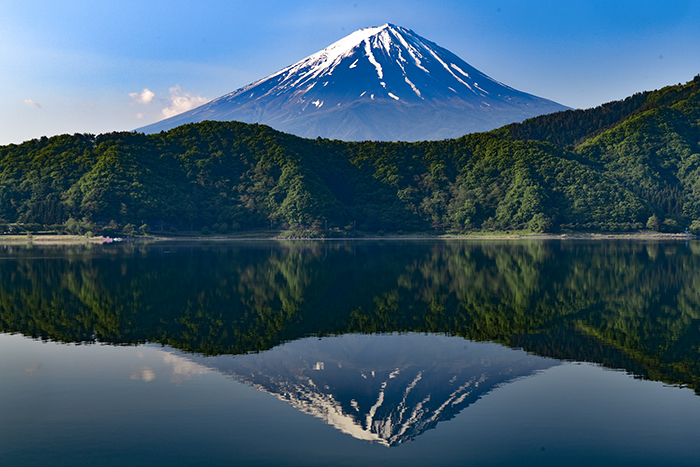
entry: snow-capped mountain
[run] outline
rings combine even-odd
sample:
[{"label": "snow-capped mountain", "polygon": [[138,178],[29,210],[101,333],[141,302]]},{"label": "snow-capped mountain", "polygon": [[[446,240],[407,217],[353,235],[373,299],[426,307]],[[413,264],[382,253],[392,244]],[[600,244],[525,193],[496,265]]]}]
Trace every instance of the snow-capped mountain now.
[{"label": "snow-capped mountain", "polygon": [[506,348],[497,344],[472,342],[461,338],[437,335],[410,334],[406,335],[345,335],[336,337],[301,339],[258,354],[212,357],[184,356],[187,358],[274,396],[303,412],[319,418],[337,429],[358,439],[388,446],[395,446],[411,440],[440,422],[450,419],[497,387],[513,380],[559,364],[556,360],[529,355],[525,351]]},{"label": "snow-capped mountain", "polygon": [[278,130],[309,138],[322,137],[347,140],[430,140],[458,137],[467,133],[490,130],[506,124],[539,115],[567,109],[560,104],[519,91],[498,82],[477,70],[452,53],[406,28],[386,24],[379,27],[364,28],[353,33],[324,49],[270,76],[187,112],[136,130],[151,133],[170,129],[183,124],[207,120],[236,121],[267,124]]}]

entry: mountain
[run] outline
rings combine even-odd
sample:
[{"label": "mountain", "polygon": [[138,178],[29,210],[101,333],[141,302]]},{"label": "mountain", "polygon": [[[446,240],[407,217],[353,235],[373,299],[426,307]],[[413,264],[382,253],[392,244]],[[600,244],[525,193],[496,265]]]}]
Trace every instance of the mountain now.
[{"label": "mountain", "polygon": [[201,357],[175,352],[180,356],[226,375],[274,396],[301,411],[321,419],[341,431],[358,439],[386,446],[396,446],[411,440],[442,422],[453,418],[463,410],[502,385],[558,365],[558,361],[531,355],[522,350],[508,349],[497,344],[472,342],[459,337],[419,334],[397,335],[354,335],[320,338],[313,337],[291,342],[262,353],[235,356]]},{"label": "mountain", "polygon": [[386,24],[359,30],[324,49],[270,76],[187,112],[138,129],[139,132],[154,133],[188,123],[212,120],[267,124],[278,130],[304,137],[321,137],[353,141],[368,140],[412,141],[454,138],[470,133],[489,130],[532,117],[568,109],[560,104],[513,89],[498,82],[474,68],[452,53],[406,28]]},{"label": "mountain", "polygon": [[455,139],[417,143],[361,142],[301,138],[276,131],[266,125],[210,121],[180,126],[167,132],[150,135],[128,132],[99,135],[64,135],[0,147],[0,224],[21,223],[8,228],[24,231],[57,230],[74,233],[132,233],[140,226],[156,226],[162,233],[179,230],[228,233],[232,230],[269,229],[293,230],[292,235],[353,236],[358,231],[452,231],[529,229],[537,232],[564,230],[630,231],[645,228],[670,232],[700,232],[700,76],[687,84],[671,86],[593,110],[556,112],[488,133],[472,134]]}]

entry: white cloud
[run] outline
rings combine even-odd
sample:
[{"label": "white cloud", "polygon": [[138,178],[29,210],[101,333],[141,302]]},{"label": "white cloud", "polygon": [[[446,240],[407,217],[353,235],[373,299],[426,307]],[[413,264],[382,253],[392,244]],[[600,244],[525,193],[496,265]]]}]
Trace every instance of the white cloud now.
[{"label": "white cloud", "polygon": [[179,356],[166,353],[163,357],[163,362],[172,367],[172,375],[171,382],[178,383],[191,379],[193,376],[202,375],[210,372],[211,370],[204,366]]},{"label": "white cloud", "polygon": [[146,88],[145,87],[141,93],[130,93],[129,96],[134,99],[135,103],[146,104],[150,104],[155,96],[153,92]]},{"label": "white cloud", "polygon": [[134,371],[131,375],[130,379],[135,380],[142,380],[145,382],[150,382],[156,378],[155,372],[153,371],[151,367],[141,367]]},{"label": "white cloud", "polygon": [[23,102],[33,108],[37,109],[41,109],[42,108],[40,104],[36,102],[31,99],[27,99]]},{"label": "white cloud", "polygon": [[162,113],[167,118],[174,116],[187,111],[204,104],[210,100],[206,98],[198,95],[195,96],[188,92],[182,90],[179,86],[169,88],[170,94],[170,106],[163,109]]}]

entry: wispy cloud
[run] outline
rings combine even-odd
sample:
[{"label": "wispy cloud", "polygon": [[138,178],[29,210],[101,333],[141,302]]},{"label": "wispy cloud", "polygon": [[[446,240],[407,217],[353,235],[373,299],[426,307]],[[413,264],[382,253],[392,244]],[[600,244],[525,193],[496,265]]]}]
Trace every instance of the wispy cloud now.
[{"label": "wispy cloud", "polygon": [[153,92],[146,88],[145,87],[141,93],[130,93],[129,96],[134,99],[134,103],[146,104],[150,104],[155,96]]},{"label": "wispy cloud", "polygon": [[174,116],[192,109],[201,105],[209,101],[209,99],[198,95],[194,95],[189,92],[181,90],[180,86],[176,86],[169,89],[170,95],[169,100],[171,104],[162,111],[163,115],[167,118]]},{"label": "wispy cloud", "polygon": [[29,106],[36,109],[40,109],[42,108],[40,104],[36,102],[31,99],[28,99],[24,100],[24,103]]}]

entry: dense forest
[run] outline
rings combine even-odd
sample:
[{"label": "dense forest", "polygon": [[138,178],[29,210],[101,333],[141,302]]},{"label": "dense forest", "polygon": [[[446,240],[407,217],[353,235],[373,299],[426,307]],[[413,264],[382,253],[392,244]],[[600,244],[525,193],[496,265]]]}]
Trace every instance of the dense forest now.
[{"label": "dense forest", "polygon": [[671,231],[700,231],[700,75],[691,82],[640,94],[590,110],[567,111],[539,117],[486,133],[468,135],[452,140],[413,143],[361,142],[297,138],[262,125],[227,122],[207,122],[186,125],[155,135],[124,132],[99,135],[78,134],[36,139],[21,144],[0,147],[0,227],[4,231],[55,231],[75,233],[131,234],[141,231],[198,231],[222,233],[254,229],[307,229],[350,234],[354,231],[404,231],[467,232],[472,230],[591,231],[626,231],[644,229]]}]

